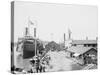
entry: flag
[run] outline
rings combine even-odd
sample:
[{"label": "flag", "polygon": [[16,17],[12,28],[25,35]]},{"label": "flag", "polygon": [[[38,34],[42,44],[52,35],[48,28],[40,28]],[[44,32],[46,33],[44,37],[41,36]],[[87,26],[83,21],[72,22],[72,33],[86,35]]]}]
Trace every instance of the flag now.
[{"label": "flag", "polygon": [[28,27],[30,28],[32,25],[35,29],[37,26],[37,21],[33,20],[34,21],[28,20]]},{"label": "flag", "polygon": [[29,24],[32,25],[34,25],[34,23],[30,20],[29,19]]}]

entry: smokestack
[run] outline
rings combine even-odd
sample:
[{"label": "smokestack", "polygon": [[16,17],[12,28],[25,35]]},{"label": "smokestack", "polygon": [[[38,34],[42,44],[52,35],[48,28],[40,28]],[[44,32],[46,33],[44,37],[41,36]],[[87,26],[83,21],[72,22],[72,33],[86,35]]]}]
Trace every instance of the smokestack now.
[{"label": "smokestack", "polygon": [[66,34],[64,32],[64,43],[66,40]]},{"label": "smokestack", "polygon": [[88,37],[86,37],[86,40],[88,40]]},{"label": "smokestack", "polygon": [[34,28],[34,36],[36,39],[36,28]]},{"label": "smokestack", "polygon": [[71,38],[71,33],[72,33],[70,29],[68,27],[68,40],[72,39]]},{"label": "smokestack", "polygon": [[64,47],[65,47],[66,35],[64,32]]},{"label": "smokestack", "polygon": [[27,26],[25,29],[25,36],[28,36],[29,35],[29,31]]}]

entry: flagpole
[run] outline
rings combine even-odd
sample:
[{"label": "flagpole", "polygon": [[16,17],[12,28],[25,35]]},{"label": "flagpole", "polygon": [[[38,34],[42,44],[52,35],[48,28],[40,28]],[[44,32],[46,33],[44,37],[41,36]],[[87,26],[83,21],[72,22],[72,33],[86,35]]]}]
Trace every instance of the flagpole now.
[{"label": "flagpole", "polygon": [[28,17],[28,26],[29,36],[30,34],[30,25],[29,20],[30,22],[30,17]]}]

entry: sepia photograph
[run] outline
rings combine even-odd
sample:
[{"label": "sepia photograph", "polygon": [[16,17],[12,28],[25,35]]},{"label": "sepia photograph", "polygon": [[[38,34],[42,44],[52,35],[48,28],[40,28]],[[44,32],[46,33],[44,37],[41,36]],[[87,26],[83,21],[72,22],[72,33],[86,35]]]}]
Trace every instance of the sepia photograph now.
[{"label": "sepia photograph", "polygon": [[98,8],[97,6],[87,5],[67,4],[63,4],[37,2],[32,2],[14,1],[12,2],[11,3],[11,73],[16,74],[38,73],[49,72],[71,71],[82,70],[88,70],[97,69],[98,67],[98,19]]}]

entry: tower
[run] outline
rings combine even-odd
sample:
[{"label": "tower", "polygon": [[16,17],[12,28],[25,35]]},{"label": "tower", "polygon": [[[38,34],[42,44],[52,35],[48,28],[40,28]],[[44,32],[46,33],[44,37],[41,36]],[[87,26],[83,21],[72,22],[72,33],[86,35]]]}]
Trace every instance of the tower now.
[{"label": "tower", "polygon": [[67,48],[71,47],[72,40],[71,37],[71,31],[68,27],[67,30],[67,40],[65,40],[64,44],[65,42],[65,47]]}]

